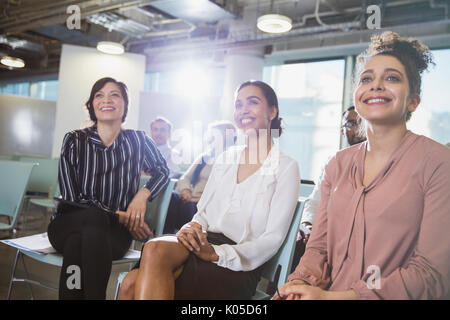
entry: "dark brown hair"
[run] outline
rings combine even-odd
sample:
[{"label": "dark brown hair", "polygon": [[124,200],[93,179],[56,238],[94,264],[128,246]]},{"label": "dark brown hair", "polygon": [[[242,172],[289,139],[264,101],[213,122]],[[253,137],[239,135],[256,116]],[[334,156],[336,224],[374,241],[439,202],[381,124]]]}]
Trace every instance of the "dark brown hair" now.
[{"label": "dark brown hair", "polygon": [[259,88],[262,92],[267,102],[269,107],[274,107],[277,109],[277,113],[275,117],[271,122],[270,129],[279,130],[279,136],[281,136],[283,129],[281,125],[282,119],[279,115],[279,109],[277,96],[274,90],[269,85],[264,82],[255,80],[250,80],[241,84],[237,90],[236,93],[245,87],[250,86],[255,86]]},{"label": "dark brown hair", "polygon": [[[372,36],[371,38],[371,42],[368,49],[357,57],[357,61],[354,86],[355,88],[359,77],[366,62],[372,57],[378,55],[387,55],[395,57],[401,62],[405,69],[409,84],[410,90],[410,94],[421,94],[421,78],[423,71],[428,69],[429,64],[434,64],[432,54],[427,47],[420,40],[402,37],[396,33],[391,31],[386,31],[381,34]],[[406,117],[406,122],[410,119],[412,113],[408,111]]]},{"label": "dark brown hair", "polygon": [[94,99],[95,94],[105,86],[108,82],[114,83],[118,86],[121,92],[122,96],[124,100],[124,113],[122,119],[122,124],[125,120],[127,115],[128,109],[128,104],[129,100],[128,99],[127,86],[122,82],[120,82],[114,79],[109,77],[105,77],[100,79],[96,81],[91,90],[90,96],[88,100],[85,105],[88,109],[90,118],[93,122],[97,123],[97,118],[92,104]]}]

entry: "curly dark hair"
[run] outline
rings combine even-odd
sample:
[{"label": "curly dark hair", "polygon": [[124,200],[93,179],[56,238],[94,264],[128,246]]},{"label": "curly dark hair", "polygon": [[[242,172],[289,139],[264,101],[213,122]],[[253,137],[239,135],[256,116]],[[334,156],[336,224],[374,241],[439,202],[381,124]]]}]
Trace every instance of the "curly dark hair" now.
[{"label": "curly dark hair", "polygon": [[[386,31],[381,34],[373,35],[368,49],[357,57],[357,62],[354,80],[355,87],[356,89],[356,84],[366,62],[372,57],[378,55],[387,55],[395,57],[401,62],[405,69],[409,84],[410,90],[410,94],[421,94],[421,79],[423,71],[427,70],[430,64],[435,65],[432,54],[427,46],[423,44],[420,40],[402,37],[397,33],[390,31]],[[407,122],[410,118],[412,113],[408,111],[406,118]]]}]

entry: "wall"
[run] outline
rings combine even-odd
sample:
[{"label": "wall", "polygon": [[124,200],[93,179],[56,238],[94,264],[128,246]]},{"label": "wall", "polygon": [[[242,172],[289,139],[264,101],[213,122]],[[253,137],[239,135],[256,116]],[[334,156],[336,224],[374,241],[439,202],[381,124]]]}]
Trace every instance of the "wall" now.
[{"label": "wall", "polygon": [[139,93],[144,89],[145,63],[145,56],[136,54],[126,53],[122,55],[112,55],[104,54],[93,48],[83,47],[63,44],[59,72],[59,78],[58,99],[56,105],[56,116],[55,131],[52,152],[53,156],[59,156],[63,138],[66,132],[79,128],[84,125],[89,117],[84,105],[89,97],[90,91],[95,81],[103,77],[111,77],[126,84],[128,88],[129,102],[127,119],[124,125],[125,128],[138,129],[139,109]]},{"label": "wall", "polygon": [[171,145],[183,153],[183,164],[190,164],[194,157],[202,151],[201,146],[203,135],[206,131],[208,124],[213,121],[222,120],[220,113],[220,98],[216,97],[202,97],[198,99],[192,99],[179,95],[175,95],[152,92],[141,92],[140,99],[140,103],[139,130],[143,130],[150,136],[150,122],[158,116],[162,116],[168,119],[173,125]]},{"label": "wall", "polygon": [[0,155],[38,155],[51,158],[55,121],[56,102],[52,101],[42,100],[25,97],[10,95],[0,95]]}]

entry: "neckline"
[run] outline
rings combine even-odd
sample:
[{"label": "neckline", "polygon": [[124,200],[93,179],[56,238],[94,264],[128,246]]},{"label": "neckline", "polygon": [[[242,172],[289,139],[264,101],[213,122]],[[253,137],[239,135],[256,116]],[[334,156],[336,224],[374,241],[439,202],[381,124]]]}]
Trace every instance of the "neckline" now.
[{"label": "neckline", "polygon": [[96,147],[103,150],[110,150],[114,149],[122,142],[123,136],[123,129],[121,129],[118,135],[111,145],[110,146],[106,146],[101,139],[99,135],[97,126],[94,126],[89,128],[89,135],[88,135],[90,140],[94,145]]},{"label": "neckline", "polygon": [[235,181],[237,186],[241,185],[248,180],[254,176],[258,175],[261,170],[266,166],[268,162],[272,160],[274,149],[278,149],[275,144],[271,144],[271,149],[268,154],[266,158],[258,169],[253,173],[240,182],[238,182],[238,176],[240,161],[242,154],[245,150],[245,147],[240,151],[238,159],[238,163],[236,164],[235,177]]},{"label": "neckline", "polygon": [[[377,185],[379,181],[383,178],[393,165],[404,152],[410,144],[407,142],[410,136],[415,136],[410,130],[407,130],[405,134],[401,140],[399,144],[394,150],[389,157],[385,165],[377,174],[367,186],[363,185],[365,170],[365,162],[367,151],[367,147],[368,141],[363,142],[362,151],[360,154],[359,161],[356,162],[356,169],[352,175],[353,183],[356,184],[356,172],[359,176],[359,185],[366,191],[370,190]],[[415,140],[416,139],[411,139],[411,143]],[[358,189],[358,184],[354,186]]]}]

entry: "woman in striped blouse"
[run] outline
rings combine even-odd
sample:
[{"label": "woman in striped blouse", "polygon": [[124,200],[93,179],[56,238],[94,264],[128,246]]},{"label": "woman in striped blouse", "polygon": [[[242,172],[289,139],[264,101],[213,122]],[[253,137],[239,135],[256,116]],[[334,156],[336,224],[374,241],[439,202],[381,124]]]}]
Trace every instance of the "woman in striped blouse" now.
[{"label": "woman in striped blouse", "polygon": [[[93,85],[89,99],[86,104],[91,120],[95,123],[92,127],[67,133],[64,139],[60,158],[59,173],[59,184],[62,198],[48,228],[49,238],[54,248],[64,256],[60,278],[59,299],[105,299],[107,284],[111,270],[112,260],[122,258],[129,248],[132,237],[142,239],[149,237],[152,233],[144,220],[147,200],[152,200],[168,183],[169,170],[164,159],[151,139],[143,131],[127,130],[121,129],[128,110],[128,99],[126,85],[111,78],[102,78]],[[150,172],[151,177],[143,189],[139,189],[140,171]],[[81,271],[81,281],[71,282],[72,269]]]}]

